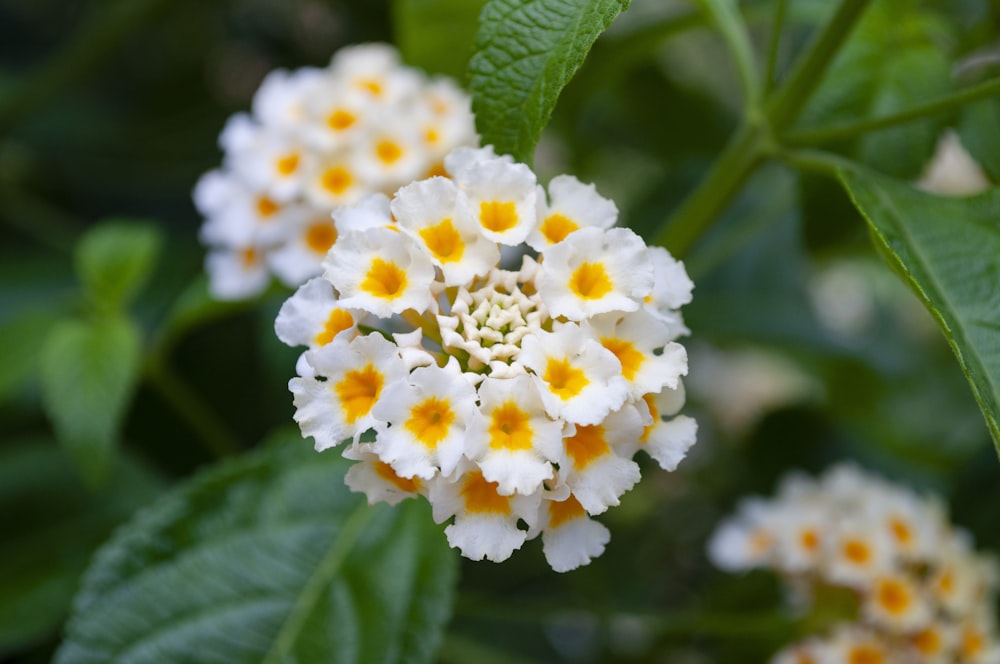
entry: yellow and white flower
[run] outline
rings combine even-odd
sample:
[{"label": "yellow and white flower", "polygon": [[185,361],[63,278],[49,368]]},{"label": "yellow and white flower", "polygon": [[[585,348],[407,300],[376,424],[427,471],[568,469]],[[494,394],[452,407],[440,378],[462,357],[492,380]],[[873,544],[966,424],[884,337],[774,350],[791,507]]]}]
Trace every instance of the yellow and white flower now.
[{"label": "yellow and white flower", "polygon": [[361,310],[343,308],[339,303],[332,285],[325,279],[317,277],[306,282],[282,305],[275,323],[275,330],[278,337],[282,342],[290,346],[305,346],[311,349],[327,345],[344,333],[350,341],[358,332],[358,324],[367,314]]},{"label": "yellow and white flower", "polygon": [[571,495],[562,500],[544,499],[541,504],[537,527],[542,534],[543,552],[548,563],[556,572],[565,572],[589,563],[592,559],[601,555],[610,539],[610,532],[604,525],[591,518],[575,496]]},{"label": "yellow and white flower", "polygon": [[512,246],[522,243],[536,224],[536,179],[534,174],[527,166],[499,158],[480,158],[472,160],[452,175],[467,197],[470,207],[483,235],[490,241]]},{"label": "yellow and white flower", "polygon": [[611,228],[617,221],[618,211],[614,202],[599,195],[593,184],[584,184],[571,175],[561,175],[553,178],[548,185],[548,200],[540,186],[537,198],[537,214],[538,224],[525,240],[527,244],[538,251],[544,251],[552,245],[562,241],[572,233],[584,227]]}]

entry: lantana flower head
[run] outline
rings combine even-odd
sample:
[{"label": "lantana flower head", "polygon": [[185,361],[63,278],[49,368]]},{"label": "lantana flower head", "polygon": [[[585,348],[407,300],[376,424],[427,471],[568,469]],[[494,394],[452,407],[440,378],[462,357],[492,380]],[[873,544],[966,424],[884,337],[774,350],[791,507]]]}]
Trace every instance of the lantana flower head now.
[{"label": "lantana flower head", "polygon": [[447,78],[429,79],[419,71],[402,65],[394,48],[381,44],[367,44],[340,49],[327,68],[305,68],[294,71],[277,70],[266,77],[255,95],[251,112],[233,115],[219,137],[224,156],[222,166],[205,174],[194,190],[194,202],[205,219],[200,236],[209,249],[206,265],[211,293],[219,299],[241,299],[262,292],[274,276],[292,288],[321,273],[321,261],[344,229],[330,215],[339,206],[354,206],[372,193],[390,194],[407,182],[443,171],[443,157],[456,147],[475,145],[477,140],[468,96]]},{"label": "lantana flower head", "polygon": [[626,228],[614,228],[618,209],[591,186],[562,175],[543,188],[530,168],[488,148],[456,150],[443,160],[447,173],[403,185],[389,198],[375,194],[334,213],[338,236],[323,261],[323,274],[305,283],[283,306],[276,322],[277,335],[286,343],[306,347],[290,385],[301,431],[321,450],[342,444],[344,456],[356,461],[345,481],[371,501],[394,503],[413,495],[428,499],[451,544],[469,558],[502,561],[532,538],[540,537],[547,562],[558,572],[574,569],[602,553],[611,533],[593,517],[614,506],[641,478],[634,456],[643,449],[665,469],[673,471],[695,441],[696,423],[681,413],[688,356],[676,339],[685,330],[677,305],[690,299],[691,284],[679,263]]},{"label": "lantana flower head", "polygon": [[816,481],[797,473],[785,479],[774,499],[745,499],[735,515],[720,524],[709,544],[709,554],[715,565],[730,571],[765,568],[779,572],[796,592],[835,586],[857,599],[854,620],[835,625],[829,633],[812,637],[787,647],[772,658],[774,664],[810,662],[868,662],[876,664],[986,663],[1000,661],[1000,643],[994,611],[998,577],[995,559],[974,551],[969,536],[949,523],[941,503],[846,464],[834,467]]}]

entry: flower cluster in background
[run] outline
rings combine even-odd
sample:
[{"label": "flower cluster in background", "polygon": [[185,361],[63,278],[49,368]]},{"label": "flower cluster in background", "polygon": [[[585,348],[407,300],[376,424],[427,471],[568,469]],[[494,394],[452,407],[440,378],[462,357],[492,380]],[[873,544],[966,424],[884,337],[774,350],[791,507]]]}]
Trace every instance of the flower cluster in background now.
[{"label": "flower cluster in background", "polygon": [[219,138],[224,154],[222,168],[205,173],[194,191],[195,204],[205,219],[200,236],[210,249],[206,264],[212,294],[219,299],[241,299],[264,291],[273,275],[293,288],[319,273],[321,261],[337,237],[330,215],[336,207],[355,204],[371,192],[391,193],[404,184],[442,171],[442,158],[454,148],[478,143],[468,96],[447,78],[428,79],[418,70],[402,66],[395,50],[387,45],[369,44],[341,49],[325,69],[276,70],[267,76],[254,96],[252,112],[233,115]]},{"label": "flower cluster in background", "polygon": [[967,534],[950,524],[943,506],[936,500],[892,484],[849,464],[831,468],[818,481],[798,474],[787,477],[774,499],[745,499],[735,515],[719,526],[709,544],[709,555],[717,566],[732,571],[766,567],[780,572],[805,606],[818,602],[833,588],[844,588],[857,602],[852,621],[836,624],[829,634],[812,637],[786,648],[772,659],[775,664],[838,663],[852,664],[1000,662],[1000,642],[996,636],[995,595],[998,577],[994,559],[975,552]]},{"label": "flower cluster in background", "polygon": [[373,501],[395,502],[419,494],[428,499],[451,544],[471,559],[505,560],[528,539],[541,534],[545,558],[558,572],[576,568],[603,552],[610,533],[590,516],[603,513],[641,478],[634,455],[642,449],[668,470],[673,470],[696,439],[696,422],[678,412],[685,400],[681,377],[687,373],[687,351],[674,340],[687,331],[677,309],[690,300],[692,285],[683,267],[662,248],[650,248],[631,230],[616,227],[617,206],[572,176],[557,176],[543,189],[530,168],[486,149],[462,148],[444,158],[445,174],[408,184],[389,197],[377,194],[333,213],[338,239],[323,262],[324,275],[306,282],[283,306],[276,321],[276,333],[286,344],[307,346],[290,385],[301,430],[322,450],[348,442],[344,455],[357,461],[348,472],[347,483]]}]

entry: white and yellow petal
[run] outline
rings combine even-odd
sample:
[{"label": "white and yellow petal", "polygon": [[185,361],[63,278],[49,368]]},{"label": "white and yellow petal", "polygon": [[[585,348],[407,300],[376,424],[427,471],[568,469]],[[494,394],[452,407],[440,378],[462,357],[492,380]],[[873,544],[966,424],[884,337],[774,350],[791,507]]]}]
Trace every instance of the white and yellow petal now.
[{"label": "white and yellow petal", "polygon": [[355,153],[353,162],[360,176],[375,188],[387,190],[392,190],[421,176],[426,169],[429,160],[422,147],[420,137],[415,127],[409,128],[407,123],[396,121],[393,126],[370,132],[360,139],[354,147]]},{"label": "white and yellow petal", "polygon": [[617,357],[622,367],[622,374],[629,385],[631,396],[636,399],[647,393],[677,388],[681,377],[687,374],[688,366],[686,349],[678,343],[671,341],[672,336],[668,327],[650,313],[640,309],[634,312],[623,314],[610,313],[597,316],[588,320],[587,324],[603,346]]},{"label": "white and yellow petal", "polygon": [[542,531],[543,552],[547,561],[555,572],[566,572],[587,564],[602,554],[610,538],[610,532],[604,525],[589,517],[586,511],[576,498],[571,495],[562,501],[542,500],[538,526]]},{"label": "white and yellow petal", "polygon": [[252,102],[252,110],[255,118],[271,130],[285,132],[295,132],[301,130],[306,120],[305,102],[325,87],[325,75],[322,69],[311,67],[304,67],[290,72],[281,68],[268,73],[255,93]]},{"label": "white and yellow petal", "polygon": [[674,471],[697,440],[698,423],[689,416],[676,414],[684,404],[684,392],[683,383],[679,383],[676,389],[665,388],[657,393],[646,393],[641,400],[641,404],[648,412],[650,418],[637,442],[636,449],[644,449],[664,470]]},{"label": "white and yellow petal", "polygon": [[391,209],[400,227],[425,249],[434,264],[440,268],[446,285],[468,285],[477,276],[485,275],[496,266],[500,256],[496,243],[490,241],[481,233],[468,202],[453,181],[440,177],[434,177],[402,187],[392,200]]},{"label": "white and yellow petal", "polygon": [[207,253],[205,265],[209,283],[209,292],[215,298],[221,300],[239,300],[255,296],[264,291],[270,282],[270,277],[264,257],[265,248],[250,245],[242,247],[217,249]]},{"label": "white and yellow petal", "polygon": [[454,179],[468,198],[474,216],[483,235],[491,241],[513,246],[523,242],[536,224],[536,179],[534,174],[526,165],[497,158],[474,161],[466,165],[454,175]]},{"label": "white and yellow petal", "polygon": [[370,445],[365,444],[346,448],[342,456],[356,461],[347,471],[344,481],[351,490],[365,495],[369,505],[383,502],[394,506],[403,500],[423,494],[426,490],[426,485],[418,477],[408,478],[399,476],[391,466],[380,459],[371,449]]},{"label": "white and yellow petal", "polygon": [[364,231],[373,228],[396,228],[396,222],[392,215],[389,197],[379,191],[364,197],[354,205],[337,207],[333,210],[332,215],[338,235],[356,231]]},{"label": "white and yellow petal", "polygon": [[294,377],[289,384],[296,410],[294,417],[304,436],[313,436],[317,451],[333,447],[348,439],[358,440],[361,434],[378,424],[371,411],[381,397],[385,387],[405,378],[406,369],[395,345],[376,333],[348,340],[341,337],[322,347],[306,352],[305,357],[314,372],[314,377]]},{"label": "white and yellow petal", "polygon": [[653,271],[644,241],[630,229],[614,228],[606,231],[598,228],[582,228],[545,252],[542,273],[540,277],[539,292],[553,316],[562,316],[577,321],[596,315],[613,311],[625,312],[637,310],[653,288]]},{"label": "white and yellow petal", "polygon": [[893,570],[876,575],[864,599],[863,613],[874,623],[881,625],[894,632],[910,632],[918,630],[929,624],[933,616],[932,608],[916,579],[900,571]]},{"label": "white and yellow petal", "polygon": [[381,427],[372,449],[402,477],[429,479],[439,473],[450,475],[464,455],[466,431],[476,411],[476,389],[463,376],[456,362],[452,361],[444,369],[435,365],[415,369],[406,380],[386,387],[383,399],[373,408],[373,415],[388,426]]},{"label": "white and yellow petal", "polygon": [[499,160],[511,165],[515,163],[512,157],[508,155],[497,155],[492,145],[480,147],[463,146],[455,149],[446,155],[443,161],[446,174],[457,179],[459,175],[464,173],[476,165],[490,161]]},{"label": "white and yellow petal", "polygon": [[283,303],[275,322],[275,332],[280,340],[290,346],[306,346],[310,348],[317,348],[328,344],[343,334],[349,339],[358,333],[357,325],[363,318],[364,312],[343,308],[338,301],[332,285],[322,277],[316,277],[301,285],[292,296]]},{"label": "white and yellow petal", "polygon": [[387,317],[411,309],[421,313],[433,307],[436,299],[430,288],[434,280],[434,268],[428,256],[413,240],[401,233],[385,228],[376,228],[361,232],[353,232],[341,235],[323,262],[324,275],[339,291],[342,307],[362,309],[380,317]]},{"label": "white and yellow petal", "polygon": [[336,241],[338,234],[335,224],[329,214],[307,206],[300,206],[298,215],[288,220],[289,232],[284,242],[268,253],[268,262],[271,270],[282,282],[291,287],[304,283],[308,279],[322,273],[322,260]]},{"label": "white and yellow petal", "polygon": [[595,424],[601,422],[610,412],[619,408],[627,398],[628,386],[621,374],[621,364],[612,352],[606,349],[584,329],[574,323],[558,327],[554,332],[540,331],[523,339],[517,362],[530,370],[538,388],[547,413],[553,418],[560,418],[576,424]]},{"label": "white and yellow petal", "polygon": [[361,176],[349,155],[341,153],[336,154],[314,163],[305,175],[304,190],[306,201],[314,206],[328,209],[356,203],[371,192],[370,185]]},{"label": "white and yellow petal", "polygon": [[537,203],[537,225],[526,240],[527,244],[538,251],[544,252],[552,245],[560,242],[577,230],[587,227],[606,229],[612,228],[617,220],[618,211],[614,202],[599,195],[593,184],[584,184],[572,175],[560,175],[553,178],[548,185],[548,201],[543,193],[539,192]]},{"label": "white and yellow petal", "polygon": [[534,384],[526,375],[505,379],[485,378],[479,386],[480,410],[470,426],[466,455],[477,463],[487,481],[498,483],[498,491],[505,496],[514,493],[531,494],[542,489],[542,482],[553,477],[554,471],[551,462],[559,458],[562,424],[549,418],[546,414]]}]

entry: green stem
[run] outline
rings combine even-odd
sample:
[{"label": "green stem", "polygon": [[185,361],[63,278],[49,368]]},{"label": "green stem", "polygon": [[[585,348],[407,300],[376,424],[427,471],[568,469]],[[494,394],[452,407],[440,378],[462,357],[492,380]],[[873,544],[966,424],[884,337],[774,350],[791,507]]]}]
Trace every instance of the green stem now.
[{"label": "green stem", "polygon": [[206,449],[219,458],[236,455],[242,450],[239,440],[205,403],[204,399],[198,395],[164,362],[155,354],[151,354],[147,362],[145,376],[150,385],[154,387],[189,426]]},{"label": "green stem", "polygon": [[843,0],[837,8],[833,16],[797,63],[785,84],[779,88],[769,101],[766,111],[772,126],[778,128],[789,126],[795,121],[816,88],[820,83],[826,70],[842,44],[850,34],[856,22],[869,4],[870,0]]},{"label": "green stem", "polygon": [[910,122],[949,111],[962,105],[994,96],[1000,93],[1000,77],[979,84],[950,95],[912,107],[891,115],[863,120],[853,123],[813,130],[791,132],[782,138],[782,143],[789,145],[816,145],[854,137],[869,132]]},{"label": "green stem", "polygon": [[715,220],[739,191],[751,173],[764,159],[773,148],[767,126],[761,123],[745,125],[734,134],[708,174],[694,191],[672,215],[654,239],[654,243],[666,247],[676,256],[684,255],[702,234]]},{"label": "green stem", "polygon": [[840,171],[854,169],[857,165],[848,159],[832,153],[819,150],[805,149],[789,149],[778,152],[778,158],[799,170],[836,178]]},{"label": "green stem", "polygon": [[772,24],[764,82],[765,90],[765,94],[770,93],[776,81],[776,76],[777,62],[780,49],[781,37],[787,12],[787,0],[776,0],[775,12]]},{"label": "green stem", "polygon": [[121,0],[94,13],[88,19],[86,24],[66,46],[28,74],[22,83],[0,100],[0,135],[4,135],[25,116],[48,99],[78,80],[113,52],[116,47],[127,38],[135,33],[137,26],[149,19],[157,8],[166,4],[166,0]]},{"label": "green stem", "polygon": [[745,100],[744,105],[747,110],[759,108],[761,89],[758,71],[750,38],[744,21],[735,2],[728,2],[724,0],[700,0],[703,10],[711,16],[730,52],[737,70]]}]

